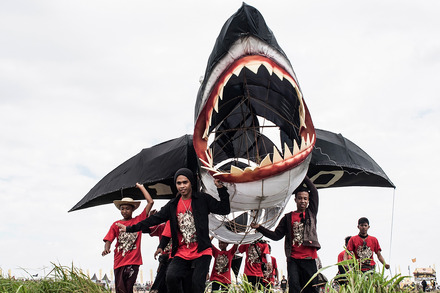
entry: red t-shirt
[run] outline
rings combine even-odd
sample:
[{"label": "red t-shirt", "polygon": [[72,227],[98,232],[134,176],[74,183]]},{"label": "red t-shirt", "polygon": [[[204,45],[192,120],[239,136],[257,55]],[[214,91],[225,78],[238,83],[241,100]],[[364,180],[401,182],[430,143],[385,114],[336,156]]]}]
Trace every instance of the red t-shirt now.
[{"label": "red t-shirt", "polygon": [[[167,223],[162,223],[158,225],[154,226],[150,228],[150,236],[158,236],[160,240],[162,237],[163,236],[170,238],[171,238],[171,234],[169,221],[165,222]],[[163,254],[170,254],[171,250],[171,240],[170,240],[166,247],[163,250]]]},{"label": "red t-shirt", "polygon": [[[276,258],[272,256],[271,255],[272,269],[272,270],[269,281],[272,286],[275,284],[275,279],[276,275],[277,265]],[[267,263],[267,259],[265,258],[263,258],[263,262],[266,263]]]},{"label": "red t-shirt", "polygon": [[[346,252],[345,250],[341,252],[338,254],[338,263],[343,261],[344,260],[344,256]],[[348,259],[351,259],[351,255],[349,254],[347,254]]]},{"label": "red t-shirt", "polygon": [[[373,257],[373,253],[377,253],[382,250],[378,241],[374,236],[369,236],[364,239],[357,235],[352,237],[351,237],[346,248],[350,251],[354,253],[356,259],[367,259],[363,264],[365,265],[374,266],[375,264]],[[362,268],[362,270],[369,270],[369,268]]]},{"label": "red t-shirt", "polygon": [[224,251],[219,250],[214,246],[212,246],[212,250],[214,258],[214,264],[210,278],[210,281],[216,281],[225,284],[231,284],[231,265],[233,257],[236,251],[237,251],[238,245],[234,244],[231,249]]},{"label": "red t-shirt", "polygon": [[314,247],[306,246],[302,245],[304,240],[304,225],[301,221],[301,214],[303,219],[305,217],[305,213],[292,212],[292,233],[293,243],[291,253],[291,257],[295,259],[304,259],[308,258],[315,259],[317,258],[317,249]]},{"label": "red t-shirt", "polygon": [[[251,276],[263,277],[263,273],[261,267],[261,260],[267,256],[264,255],[269,254],[269,249],[267,243],[261,243],[259,242],[255,244],[243,244],[239,246],[239,252],[241,253],[246,252],[246,259],[244,271],[244,275]],[[258,248],[259,252],[256,251]]]},{"label": "red t-shirt", "polygon": [[151,237],[155,236],[159,237],[160,240],[165,227],[165,223],[161,223],[161,224],[154,226],[150,227],[150,233],[149,233]]},{"label": "red t-shirt", "polygon": [[[212,249],[208,248],[201,252],[197,252],[198,244],[196,234],[196,230],[194,220],[194,218],[192,214],[191,199],[184,200],[181,198],[178,203],[176,212],[179,225],[178,236],[178,241],[179,245],[175,256],[180,257],[187,260],[192,260],[200,257],[203,255],[212,255]],[[171,237],[171,232],[169,228],[169,237]]]},{"label": "red t-shirt", "polygon": [[168,220],[165,224],[165,226],[163,230],[162,235],[163,236],[170,238],[172,237],[171,234],[170,223]]},{"label": "red t-shirt", "polygon": [[344,256],[346,251],[345,250],[343,251],[338,254],[338,258],[337,261],[338,263],[343,261],[344,260]]},{"label": "red t-shirt", "polygon": [[126,226],[131,226],[136,224],[145,219],[146,219],[146,212],[144,208],[140,215],[136,216],[136,217],[126,221],[124,220],[119,220],[113,223],[103,240],[112,242],[116,237],[117,239],[114,252],[114,269],[124,266],[129,265],[142,265],[141,246],[141,239],[142,233],[141,231],[132,233],[124,232],[119,233],[119,228],[115,223],[120,223]]}]

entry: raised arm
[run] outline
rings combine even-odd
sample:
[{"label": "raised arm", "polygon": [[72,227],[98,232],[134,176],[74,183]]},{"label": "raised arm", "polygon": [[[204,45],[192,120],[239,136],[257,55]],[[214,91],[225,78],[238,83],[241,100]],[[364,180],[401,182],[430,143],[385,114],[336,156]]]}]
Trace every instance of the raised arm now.
[{"label": "raised arm", "polygon": [[152,226],[160,224],[167,221],[170,217],[169,210],[169,206],[170,202],[169,202],[163,207],[162,207],[160,211],[149,217],[132,226],[126,226],[120,223],[116,223],[116,224],[122,232],[127,232],[131,233],[141,231],[144,233],[149,233],[151,232],[149,228]]},{"label": "raised arm", "polygon": [[220,201],[218,201],[211,196],[208,195],[208,200],[209,208],[210,212],[221,215],[226,215],[230,213],[230,207],[229,194],[226,188],[220,180],[216,179],[215,180],[214,182],[217,188],[220,199]]},{"label": "raised arm", "polygon": [[318,191],[316,187],[307,175],[304,179],[304,182],[310,191],[309,198],[309,209],[312,213],[317,214],[318,211],[319,201]]},{"label": "raised arm", "polygon": [[154,204],[154,201],[149,193],[144,186],[144,185],[137,183],[136,184],[136,188],[140,189],[140,190],[144,196],[147,202],[147,206],[145,208],[146,213],[148,217],[148,215],[152,208]]}]

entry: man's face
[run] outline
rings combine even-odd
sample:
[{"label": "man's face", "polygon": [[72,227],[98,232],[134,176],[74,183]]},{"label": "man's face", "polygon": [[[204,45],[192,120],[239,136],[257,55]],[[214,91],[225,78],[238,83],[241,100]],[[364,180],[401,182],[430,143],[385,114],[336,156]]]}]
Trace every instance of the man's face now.
[{"label": "man's face", "polygon": [[134,209],[132,205],[127,204],[123,204],[119,206],[121,207],[120,208],[121,214],[123,217],[123,218],[127,220],[132,218],[132,214]]},{"label": "man's face", "polygon": [[369,227],[370,228],[369,224],[365,223],[361,223],[363,224],[359,224],[358,227],[359,230],[361,235],[366,235],[368,231]]},{"label": "man's face", "polygon": [[182,175],[179,175],[177,178],[176,183],[176,187],[183,197],[187,197],[187,196],[191,195],[192,190],[191,183],[187,177]]},{"label": "man's face", "polygon": [[226,249],[228,245],[228,243],[224,242],[219,240],[219,246],[220,250],[226,250]]},{"label": "man's face", "polygon": [[300,191],[302,192],[298,192],[295,196],[295,201],[297,206],[297,210],[301,212],[304,212],[306,209],[309,203],[309,193],[305,191]]}]

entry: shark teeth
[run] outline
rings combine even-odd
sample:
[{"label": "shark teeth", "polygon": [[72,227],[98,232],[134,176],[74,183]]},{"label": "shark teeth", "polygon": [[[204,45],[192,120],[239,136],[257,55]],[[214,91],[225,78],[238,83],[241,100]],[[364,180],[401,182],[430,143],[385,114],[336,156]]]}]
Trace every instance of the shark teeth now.
[{"label": "shark teeth", "polygon": [[289,148],[287,144],[285,142],[284,147],[284,158],[286,159],[292,157],[292,153],[291,153]]},{"label": "shark teeth", "polygon": [[258,70],[261,64],[257,64],[253,63],[255,64],[247,64],[245,67],[252,71],[255,74],[259,73],[258,72]]},{"label": "shark teeth", "polygon": [[244,171],[240,168],[237,167],[233,165],[231,165],[230,173],[233,175],[240,175],[244,173]]},{"label": "shark teeth", "polygon": [[269,166],[267,165],[272,165],[272,162],[270,158],[269,153],[260,163],[260,167]]},{"label": "shark teeth", "polygon": [[[246,68],[255,74],[257,74],[262,65],[271,76],[275,76],[281,80],[286,80],[292,85],[296,92],[299,102],[299,118],[300,122],[299,129],[308,129],[305,122],[306,112],[302,95],[298,85],[294,78],[273,63],[268,61],[259,59],[255,60],[253,59],[239,64],[228,73],[220,82],[212,94],[213,98],[211,108],[206,114],[207,119],[202,137],[207,143],[211,134],[209,130],[212,124],[213,113],[219,113],[219,101],[223,99],[223,94],[224,88],[233,75],[239,76],[243,69]],[[284,153],[280,154],[276,146],[274,146],[272,154],[267,154],[259,163],[252,163],[256,166],[248,166],[244,170],[232,164],[228,173],[220,169],[224,162],[214,166],[212,150],[208,148],[205,152],[206,160],[199,159],[202,163],[201,167],[212,172],[216,176],[223,174],[239,175],[248,172],[252,172],[281,162],[295,157],[299,154],[307,149],[315,140],[314,133],[312,137],[305,131],[307,134],[301,137],[300,143],[293,139],[292,144],[293,146],[291,150],[285,142],[284,147]]]},{"label": "shark teeth", "polygon": [[273,150],[273,163],[277,163],[283,161],[283,158],[279,153],[276,147],[274,145]]},{"label": "shark teeth", "polygon": [[236,67],[232,73],[237,76],[239,76],[241,72],[242,68],[243,70],[244,65],[239,65],[241,66]]},{"label": "shark teeth", "polygon": [[237,65],[232,71],[232,73],[227,74],[223,80],[222,80],[217,88],[217,92],[214,95],[212,106],[212,110],[208,113],[208,117],[207,122],[205,127],[207,128],[204,132],[202,138],[207,141],[209,134],[209,129],[212,125],[212,121],[213,113],[219,113],[219,100],[223,100],[223,91],[225,86],[233,75],[239,76],[243,68],[245,67],[255,74],[257,74],[261,66],[264,66],[268,72],[271,76],[275,74],[280,80],[287,80],[292,85],[296,92],[298,97],[299,103],[299,118],[300,122],[299,129],[303,128],[307,128],[305,121],[305,108],[302,95],[296,82],[291,76],[283,72],[280,68],[275,66],[267,61],[261,60],[251,60],[246,63]]},{"label": "shark teeth", "polygon": [[293,139],[293,156],[296,156],[300,151],[298,144],[295,139],[294,141]]},{"label": "shark teeth", "polygon": [[298,147],[298,144],[296,140],[293,140],[293,153],[285,142],[284,147],[284,152],[283,157],[275,146],[273,148],[272,160],[271,158],[271,154],[267,154],[264,159],[259,162],[261,163],[246,167],[244,170],[234,165],[231,165],[229,172],[222,171],[216,166],[214,166],[212,150],[210,148],[205,151],[206,160],[200,158],[202,165],[201,167],[204,169],[212,172],[214,176],[225,174],[230,174],[236,176],[240,175],[247,172],[253,172],[261,168],[264,168],[292,158],[296,156],[307,149],[311,146],[315,139],[315,133],[310,137],[310,133],[306,133],[306,137],[301,137],[301,147]]},{"label": "shark teeth", "polygon": [[279,79],[282,80],[284,79],[284,76],[281,70],[277,68],[273,68],[273,73],[277,76],[278,76]]}]

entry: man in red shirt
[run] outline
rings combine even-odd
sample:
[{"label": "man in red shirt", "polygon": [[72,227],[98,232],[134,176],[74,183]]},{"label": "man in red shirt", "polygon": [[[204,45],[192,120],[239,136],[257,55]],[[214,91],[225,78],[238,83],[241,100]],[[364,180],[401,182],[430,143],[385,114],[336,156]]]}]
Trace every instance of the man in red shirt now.
[{"label": "man in red shirt", "polygon": [[119,210],[124,218],[113,223],[104,239],[105,245],[102,255],[103,257],[111,252],[111,244],[116,237],[117,240],[114,252],[114,264],[115,288],[117,293],[129,293],[133,292],[133,287],[137,277],[139,267],[142,263],[141,248],[141,239],[142,233],[140,232],[135,233],[121,232],[116,224],[121,223],[125,225],[134,225],[147,218],[147,215],[150,211],[154,203],[154,202],[150,195],[143,185],[136,183],[136,187],[141,190],[147,202],[147,206],[141,213],[133,219],[132,214],[140,205],[140,201],[134,201],[132,198],[126,197],[121,200],[115,200],[114,203]]},{"label": "man in red shirt", "polygon": [[155,279],[150,289],[150,293],[167,293],[167,290],[165,280],[167,268],[171,260],[170,256],[171,246],[171,240],[170,242],[171,235],[164,234],[166,225],[170,226],[169,225],[169,221],[150,228],[150,236],[155,236],[159,237],[160,242],[162,241],[163,236],[168,237],[168,240],[163,239],[166,243],[164,248],[161,247],[161,242],[159,245],[154,255],[155,260],[159,254],[159,265],[157,270]]},{"label": "man in red shirt", "polygon": [[264,258],[267,260],[266,265],[270,271],[272,266],[271,262],[271,258],[269,252],[268,244],[263,241],[258,241],[251,244],[244,244],[240,245],[238,249],[240,253],[246,252],[246,257],[245,264],[244,273],[249,283],[251,283],[253,287],[259,290],[260,285],[264,276],[262,268],[262,263]]},{"label": "man in red shirt", "polygon": [[227,250],[228,243],[219,240],[219,250],[213,244],[212,249],[214,260],[214,264],[210,278],[212,290],[210,291],[214,292],[219,290],[223,292],[227,292],[228,288],[231,283],[231,265],[233,257],[236,251],[237,251],[238,245],[234,244],[231,249]]},{"label": "man in red shirt", "polygon": [[[263,281],[264,286],[269,290],[274,288],[275,284],[279,283],[278,282],[279,277],[277,263],[276,258],[271,255],[271,266],[264,266],[266,270],[262,272],[264,276]],[[271,249],[271,247],[268,243],[269,253],[272,254]],[[263,257],[263,262],[267,264],[267,260]]]},{"label": "man in red shirt", "polygon": [[[344,255],[348,253],[347,252],[345,249],[339,253],[338,256],[337,261],[338,263],[343,261],[344,259]],[[347,236],[345,239],[345,244],[344,248],[346,248],[351,237],[352,236]],[[344,271],[341,271],[339,268],[339,272],[342,273],[344,273]],[[349,256],[348,254],[348,258],[350,258]]]},{"label": "man in red shirt", "polygon": [[[336,282],[341,285],[341,284],[345,284],[347,281],[348,280],[344,277],[339,277],[339,275],[345,274],[347,270],[348,266],[346,266],[338,264],[338,272],[335,278]],[[342,251],[338,254],[337,262],[339,263],[343,261],[344,261],[344,256],[347,255],[347,259],[349,259],[352,257],[347,253],[346,249],[351,236],[347,236],[345,239],[345,241],[344,250]]]},{"label": "man in red shirt", "polygon": [[[169,293],[189,292],[190,289],[192,292],[203,293],[205,290],[205,283],[209,270],[212,255],[211,242],[209,236],[209,222],[208,217],[209,213],[214,213],[222,215],[226,215],[230,213],[229,195],[222,182],[217,179],[214,180],[219,196],[220,200],[217,200],[210,195],[197,190],[197,182],[192,171],[186,168],[181,168],[175,173],[174,180],[178,191],[178,195],[167,203],[160,211],[135,225],[131,226],[126,226],[119,223],[118,225],[121,231],[135,232],[136,231],[150,232],[150,227],[165,222],[169,220],[172,243],[172,248],[171,255],[173,258],[167,269],[166,280],[167,288]],[[190,282],[191,288],[185,286]]]},{"label": "man in red shirt", "polygon": [[[366,217],[363,217],[358,220],[358,224],[359,234],[350,238],[347,246],[347,250],[354,254],[356,259],[361,260],[361,269],[363,273],[370,270],[374,270],[375,264],[373,257],[373,253],[376,253],[379,261],[384,265],[387,270],[390,266],[385,261],[381,253],[381,248],[378,241],[375,237],[368,235],[369,221]],[[348,259],[348,255],[344,255],[344,260]]]},{"label": "man in red shirt", "polygon": [[[274,231],[272,231],[258,224],[251,224],[251,226],[268,238],[276,241],[285,238],[285,252],[287,259],[288,280],[290,293],[299,293],[311,278],[317,271],[316,261],[317,255],[317,251],[320,247],[317,236],[316,224],[319,201],[318,192],[316,188],[307,176],[302,183],[295,191],[295,200],[297,208],[296,211],[285,214]],[[315,277],[302,292],[319,292],[315,285],[317,281]]]}]

